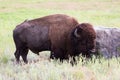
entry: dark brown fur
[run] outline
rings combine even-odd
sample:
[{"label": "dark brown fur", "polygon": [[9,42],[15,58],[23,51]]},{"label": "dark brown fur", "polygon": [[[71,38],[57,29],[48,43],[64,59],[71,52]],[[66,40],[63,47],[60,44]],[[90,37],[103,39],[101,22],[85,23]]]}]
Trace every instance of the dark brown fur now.
[{"label": "dark brown fur", "polygon": [[[87,23],[80,24],[72,17],[66,15],[60,14],[54,14],[56,15],[51,15],[36,19],[32,20],[26,21],[22,23],[15,28],[13,32],[13,36],[16,47],[15,57],[19,63],[19,58],[21,55],[23,59],[27,64],[27,57],[28,51],[29,49],[34,52],[34,53],[39,54],[39,52],[48,50],[51,51],[51,55],[50,58],[56,58],[56,59],[60,58],[61,60],[70,58],[68,57],[70,56],[74,56],[78,55],[82,52],[83,55],[87,55],[89,54],[88,52],[93,49],[95,45],[94,42],[95,42],[94,40],[96,35],[91,25]],[[74,33],[77,28],[77,34],[81,36],[79,38],[74,35]],[[86,42],[86,44],[83,44],[84,41],[88,41],[88,39],[89,39],[91,43],[87,44],[89,42]],[[88,46],[89,44],[89,48],[88,50]],[[81,30],[82,28],[82,32]]]},{"label": "dark brown fur", "polygon": [[[29,49],[34,52],[34,53],[39,54],[39,52],[43,51],[48,50],[55,52],[56,52],[57,47],[58,48],[63,50],[65,46],[66,41],[66,37],[69,33],[67,32],[70,30],[78,24],[78,22],[73,18],[66,15],[59,14],[55,14],[55,15],[46,16],[44,17],[32,20],[25,21],[22,23],[16,26],[16,27],[13,32],[13,36],[16,47],[16,49],[15,56],[18,62],[19,62],[19,58],[21,55],[23,59],[27,64],[27,57],[28,51]],[[58,57],[61,57],[61,54],[58,53]],[[57,53],[56,54],[57,56]]]},{"label": "dark brown fur", "polygon": [[[69,48],[68,53],[71,54],[73,57],[73,55],[76,56],[80,54],[81,52],[83,56],[90,58],[92,54],[92,51],[91,50],[95,49],[96,43],[95,38],[96,40],[96,34],[95,30],[94,30],[92,25],[88,23],[83,23],[79,24],[78,26],[76,26],[75,30],[77,27],[78,31],[78,34],[81,36],[78,38],[74,38],[76,37],[72,34],[68,35],[70,36],[68,39],[68,50]],[[74,30],[73,31],[74,33]]]}]

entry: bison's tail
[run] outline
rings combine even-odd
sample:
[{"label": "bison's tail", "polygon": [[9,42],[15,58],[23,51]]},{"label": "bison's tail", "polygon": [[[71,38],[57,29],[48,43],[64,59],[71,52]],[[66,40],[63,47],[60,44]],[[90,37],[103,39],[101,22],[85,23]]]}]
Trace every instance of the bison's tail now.
[{"label": "bison's tail", "polygon": [[22,44],[22,42],[19,36],[19,34],[17,30],[15,30],[17,29],[13,30],[13,38],[16,48],[16,49],[20,48],[20,47]]}]

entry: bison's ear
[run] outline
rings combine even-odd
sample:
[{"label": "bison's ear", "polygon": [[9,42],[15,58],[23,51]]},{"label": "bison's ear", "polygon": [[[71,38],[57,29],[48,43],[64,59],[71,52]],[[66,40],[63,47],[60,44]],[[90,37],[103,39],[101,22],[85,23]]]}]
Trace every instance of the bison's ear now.
[{"label": "bison's ear", "polygon": [[81,36],[81,34],[83,30],[81,28],[77,27],[74,32],[74,35],[78,38],[82,37]]}]

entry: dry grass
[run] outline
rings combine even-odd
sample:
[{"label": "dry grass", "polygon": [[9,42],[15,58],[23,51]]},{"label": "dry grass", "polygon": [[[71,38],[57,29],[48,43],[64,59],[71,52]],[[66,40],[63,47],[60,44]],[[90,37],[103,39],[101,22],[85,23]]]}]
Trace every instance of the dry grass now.
[{"label": "dry grass", "polygon": [[[22,60],[20,64],[16,64],[14,56],[15,47],[14,44],[12,37],[12,32],[16,25],[20,23],[26,19],[32,19],[51,14],[60,13],[69,15],[74,17],[80,21],[78,22],[89,22],[93,24],[94,25],[100,25],[116,27],[120,27],[120,0],[92,0],[53,0],[24,0],[0,0],[0,80],[120,80],[119,74],[120,72],[120,65],[116,59],[114,58],[109,60],[109,61],[105,59],[101,59],[102,64],[101,62],[100,64],[98,59],[97,58],[95,63],[91,62],[87,62],[89,63],[83,65],[83,64],[80,59],[77,65],[74,66],[74,67],[65,61],[64,63],[60,63],[59,61],[51,60],[51,61],[47,58],[49,58],[49,53],[47,52],[42,52],[39,57],[31,52],[29,52],[28,57],[29,64],[24,64]],[[109,62],[109,66],[108,68],[108,64]]]},{"label": "dry grass", "polygon": [[29,63],[28,64],[24,64],[23,61],[21,63],[17,64],[16,63],[14,60],[8,59],[8,61],[7,63],[1,62],[0,65],[0,80],[22,80],[20,79],[25,80],[118,80],[120,79],[119,74],[120,70],[120,66],[117,60],[114,58],[110,60],[109,61],[109,67],[108,65],[108,61],[104,59],[101,59],[101,62],[103,63],[99,63],[99,60],[96,59],[96,62],[94,63],[90,61],[91,62],[86,63],[82,63],[80,59],[80,61],[78,61],[78,64],[74,66],[71,66],[71,64],[65,61],[62,63],[58,61],[53,60],[49,61],[48,59],[41,59],[41,57],[33,55],[31,56],[30,54],[28,61],[29,59]]}]

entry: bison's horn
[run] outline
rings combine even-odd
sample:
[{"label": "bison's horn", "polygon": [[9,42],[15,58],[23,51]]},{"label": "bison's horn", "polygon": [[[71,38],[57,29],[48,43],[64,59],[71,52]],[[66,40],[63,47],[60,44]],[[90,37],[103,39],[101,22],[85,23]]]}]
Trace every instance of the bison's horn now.
[{"label": "bison's horn", "polygon": [[75,29],[74,34],[76,37],[80,37],[80,36],[77,31],[79,30]]}]

